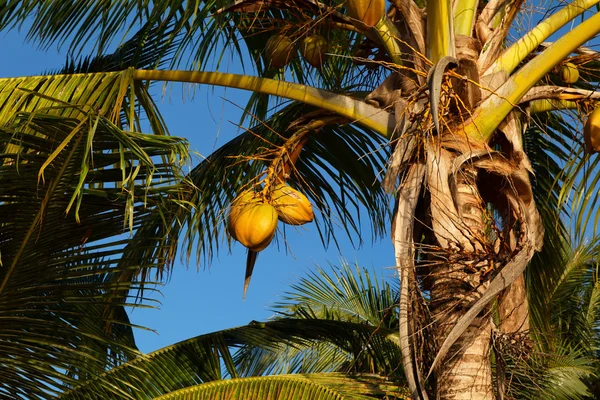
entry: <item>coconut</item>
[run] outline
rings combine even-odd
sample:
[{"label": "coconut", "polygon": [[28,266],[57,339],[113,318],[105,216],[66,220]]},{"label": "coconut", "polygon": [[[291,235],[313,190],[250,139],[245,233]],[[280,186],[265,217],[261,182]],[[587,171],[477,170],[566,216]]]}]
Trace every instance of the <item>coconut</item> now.
[{"label": "coconut", "polygon": [[300,48],[300,52],[304,59],[312,66],[316,68],[320,68],[323,64],[325,60],[326,56],[325,54],[328,50],[328,44],[325,38],[319,35],[312,35],[314,36],[309,36],[303,39]]},{"label": "coconut", "polygon": [[278,216],[276,210],[272,205],[264,203],[260,197],[251,191],[248,191],[239,196],[232,204],[229,215],[228,230],[232,237],[251,250],[258,252],[267,247],[273,238],[275,233],[278,221]]},{"label": "coconut", "polygon": [[314,219],[314,215],[311,203],[305,195],[298,191],[284,184],[280,184],[271,192],[271,204],[275,207],[279,220],[290,225],[302,225],[310,222]]},{"label": "coconut", "polygon": [[600,107],[597,107],[590,115],[587,120],[584,127],[584,140],[586,148],[586,152],[590,154],[596,153],[600,152]]},{"label": "coconut", "polygon": [[576,65],[572,63],[566,63],[561,67],[560,74],[561,78],[563,82],[569,84],[573,84],[577,82],[579,78],[579,73],[578,69]]},{"label": "coconut", "polygon": [[282,35],[274,35],[268,39],[265,48],[265,52],[264,54],[269,67],[278,69],[283,67],[289,63],[294,58],[295,54],[293,44],[289,37]]},{"label": "coconut", "polygon": [[369,29],[376,25],[384,15],[385,11],[385,0],[347,0],[345,4],[348,16],[352,18],[352,22],[357,29],[364,31]]}]

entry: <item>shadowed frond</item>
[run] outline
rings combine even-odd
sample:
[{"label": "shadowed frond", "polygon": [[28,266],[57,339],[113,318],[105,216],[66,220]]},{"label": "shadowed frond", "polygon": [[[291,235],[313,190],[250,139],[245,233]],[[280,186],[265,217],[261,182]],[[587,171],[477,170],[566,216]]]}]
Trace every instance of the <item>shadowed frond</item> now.
[{"label": "shadowed frond", "polygon": [[560,196],[565,187],[564,165],[568,163],[572,156],[569,136],[564,135],[571,132],[563,130],[562,119],[558,113],[535,114],[531,124],[524,135],[524,146],[535,174],[532,180],[532,187],[538,209],[544,225],[545,232],[544,245],[541,251],[536,253],[526,271],[531,316],[533,324],[540,330],[547,332],[551,330],[548,324],[552,309],[547,307],[547,300],[551,297],[555,282],[559,279],[563,272],[569,247],[569,238],[568,231],[564,224],[564,216],[569,216],[566,209],[560,207]]},{"label": "shadowed frond", "polygon": [[[128,323],[126,316],[119,308],[128,305],[127,290],[142,288],[143,282],[135,278],[135,271],[155,268],[160,270],[167,260],[149,257],[137,259],[127,258],[124,252],[129,241],[127,232],[142,225],[152,209],[164,207],[163,196],[177,196],[177,172],[170,162],[162,163],[159,158],[185,155],[185,143],[176,138],[126,133],[102,117],[90,115],[88,119],[79,120],[47,115],[21,113],[7,126],[0,129],[2,152],[0,211],[2,215],[0,249],[3,267],[0,271],[0,311],[5,322],[0,330],[4,350],[0,354],[6,392],[12,390],[28,398],[45,398],[56,384],[52,379],[64,379],[63,372],[83,377],[116,363],[123,353],[123,345],[134,346],[131,331],[118,328],[110,334],[112,324]],[[154,238],[152,253],[175,246],[164,238]],[[112,282],[111,277],[126,272],[134,276],[128,281]],[[106,346],[116,352],[114,356],[106,353]],[[29,384],[23,385],[22,376],[29,377]],[[13,380],[17,386],[10,388]]]},{"label": "shadowed frond", "polygon": [[587,384],[587,380],[594,375],[593,358],[584,356],[576,350],[570,349],[566,346],[559,346],[554,354],[542,353],[534,354],[532,358],[527,360],[519,359],[506,359],[508,368],[506,378],[510,383],[510,389],[506,394],[515,398],[533,400],[542,398],[552,400],[577,400],[590,399],[592,395]]}]

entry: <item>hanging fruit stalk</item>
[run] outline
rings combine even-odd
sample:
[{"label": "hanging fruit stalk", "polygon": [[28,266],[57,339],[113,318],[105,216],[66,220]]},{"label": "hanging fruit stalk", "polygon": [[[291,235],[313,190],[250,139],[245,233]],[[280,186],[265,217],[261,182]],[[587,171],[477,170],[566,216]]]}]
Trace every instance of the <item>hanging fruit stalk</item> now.
[{"label": "hanging fruit stalk", "polygon": [[356,28],[362,31],[365,31],[375,26],[383,16],[385,11],[385,0],[347,0],[345,4],[348,16],[352,18],[352,22]]},{"label": "hanging fruit stalk", "polygon": [[[294,164],[298,158],[310,132],[321,127],[329,121],[337,120],[338,116],[312,121],[306,124],[297,132],[278,150],[277,155],[268,170],[263,189],[259,194],[251,190],[243,193],[233,201],[230,209],[228,229],[231,236],[248,248],[243,293],[243,298],[245,298],[259,251],[264,250],[273,239],[279,219],[286,220],[293,224],[306,223],[312,221],[313,217],[312,207],[306,196],[283,184],[289,176]],[[276,207],[284,210],[278,212],[274,206],[265,202],[265,198],[273,202],[273,197],[277,198],[276,202],[280,201]],[[276,190],[271,190],[274,185]],[[291,208],[290,212],[285,210]]]},{"label": "hanging fruit stalk", "polygon": [[576,65],[572,63],[566,63],[561,67],[560,74],[561,78],[563,82],[569,84],[573,84],[577,82],[579,78],[579,71]]},{"label": "hanging fruit stalk", "polygon": [[314,36],[309,36],[303,39],[300,48],[300,52],[304,59],[312,66],[316,68],[321,68],[325,60],[326,56],[325,54],[328,50],[328,44],[325,38],[319,35],[312,35]]},{"label": "hanging fruit stalk", "polygon": [[268,39],[265,48],[265,57],[269,67],[278,69],[283,67],[289,63],[295,56],[293,43],[289,37],[282,35],[274,35]]},{"label": "hanging fruit stalk", "polygon": [[589,116],[584,127],[584,140],[586,148],[586,153],[592,154],[600,152],[600,107],[597,107]]}]

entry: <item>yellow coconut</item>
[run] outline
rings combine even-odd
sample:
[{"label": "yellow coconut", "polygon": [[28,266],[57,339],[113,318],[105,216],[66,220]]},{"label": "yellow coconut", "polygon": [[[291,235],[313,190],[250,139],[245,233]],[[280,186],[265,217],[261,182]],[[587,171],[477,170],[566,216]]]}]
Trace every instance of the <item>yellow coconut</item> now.
[{"label": "yellow coconut", "polygon": [[272,205],[264,203],[261,198],[250,191],[242,194],[233,202],[230,210],[228,228],[230,235],[246,247],[254,251],[260,251],[267,247],[273,238],[275,233],[278,221],[277,213],[275,209]]},{"label": "yellow coconut", "polygon": [[563,82],[569,84],[573,84],[577,82],[579,78],[579,73],[578,69],[576,65],[572,63],[566,63],[561,67],[560,74],[561,78]]},{"label": "yellow coconut", "polygon": [[276,209],[279,219],[283,222],[292,225],[301,225],[310,222],[314,219],[314,215],[311,203],[305,195],[298,191],[284,184],[276,186],[271,195],[271,203]]},{"label": "yellow coconut", "polygon": [[300,52],[305,60],[312,66],[316,68],[320,68],[323,64],[325,60],[326,56],[325,54],[328,50],[328,44],[325,38],[319,35],[312,35],[314,36],[309,36],[303,39],[300,48]]},{"label": "yellow coconut", "polygon": [[265,57],[270,68],[280,68],[288,64],[293,58],[295,56],[293,43],[289,37],[282,35],[274,35],[268,39],[265,48]]},{"label": "yellow coconut", "polygon": [[597,107],[589,116],[584,127],[584,140],[586,148],[586,152],[591,154],[600,152],[600,107]]},{"label": "yellow coconut", "polygon": [[383,16],[385,12],[385,0],[347,0],[345,4],[348,16],[352,18],[352,22],[357,29],[365,31],[376,25]]}]

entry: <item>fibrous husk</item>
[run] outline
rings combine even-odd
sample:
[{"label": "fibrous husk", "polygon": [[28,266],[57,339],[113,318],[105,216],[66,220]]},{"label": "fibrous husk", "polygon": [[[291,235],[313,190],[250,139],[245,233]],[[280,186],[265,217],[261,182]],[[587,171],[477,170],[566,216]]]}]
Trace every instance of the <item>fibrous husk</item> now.
[{"label": "fibrous husk", "polygon": [[376,25],[383,16],[385,11],[385,0],[347,0],[345,4],[348,16],[351,18],[354,25],[359,30],[365,31]]},{"label": "fibrous husk", "polygon": [[328,45],[327,40],[323,37],[319,35],[312,35],[314,36],[309,36],[303,39],[300,48],[300,52],[305,60],[312,66],[316,68],[321,68],[326,58],[325,54],[328,50]]},{"label": "fibrous husk", "polygon": [[275,233],[278,221],[277,213],[272,205],[263,202],[261,198],[252,191],[246,191],[233,201],[229,216],[228,230],[231,236],[250,250],[258,252],[267,247],[273,238]]},{"label": "fibrous husk", "polygon": [[285,223],[292,225],[302,225],[310,222],[314,219],[314,215],[311,203],[305,195],[298,191],[284,184],[276,186],[271,195],[271,203],[274,207],[280,220]]},{"label": "fibrous husk", "polygon": [[592,154],[600,152],[600,107],[597,107],[589,116],[584,127],[584,140],[586,148],[586,153]]},{"label": "fibrous husk", "polygon": [[280,68],[288,64],[295,56],[294,47],[292,41],[289,37],[282,35],[274,35],[268,39],[265,48],[265,57],[270,68]]}]

